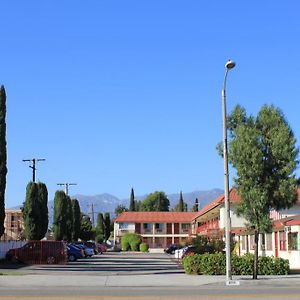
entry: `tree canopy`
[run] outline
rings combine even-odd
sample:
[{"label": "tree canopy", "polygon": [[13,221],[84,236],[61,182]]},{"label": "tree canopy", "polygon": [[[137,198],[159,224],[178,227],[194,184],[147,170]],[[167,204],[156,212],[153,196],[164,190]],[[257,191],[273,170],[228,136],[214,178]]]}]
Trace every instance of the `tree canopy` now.
[{"label": "tree canopy", "polygon": [[271,209],[279,210],[291,207],[296,201],[297,197],[296,193],[297,183],[295,172],[298,163],[297,159],[298,151],[294,135],[282,112],[273,106],[264,105],[259,112],[257,117],[251,116],[247,116],[244,108],[237,106],[228,118],[228,126],[230,134],[229,153],[229,161],[236,170],[235,184],[238,192],[242,200],[240,204],[237,208],[237,213],[245,218],[249,227],[254,230],[255,238],[255,251],[256,257],[253,277],[257,279],[257,264],[258,250],[257,246],[259,233],[268,232],[271,227],[269,213]]},{"label": "tree canopy", "polygon": [[155,192],[148,195],[141,203],[139,211],[169,211],[170,202],[165,193],[161,191],[155,191]]}]

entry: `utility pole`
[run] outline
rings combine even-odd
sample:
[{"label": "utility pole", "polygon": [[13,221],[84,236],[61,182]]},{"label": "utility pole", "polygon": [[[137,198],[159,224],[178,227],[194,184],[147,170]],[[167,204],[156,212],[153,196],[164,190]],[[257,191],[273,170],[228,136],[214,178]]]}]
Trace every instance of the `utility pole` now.
[{"label": "utility pole", "polygon": [[36,176],[36,162],[44,161],[47,159],[32,158],[34,159],[24,159],[21,161],[26,162],[33,162],[31,163],[33,164],[28,167],[32,168],[33,172],[32,181],[35,182]]},{"label": "utility pole", "polygon": [[87,205],[90,207],[91,207],[91,213],[88,214],[92,214],[92,223],[93,227],[95,227],[95,223],[94,212],[95,214],[94,209],[94,204],[92,201],[91,205]]},{"label": "utility pole", "polygon": [[65,194],[68,195],[69,193],[69,186],[76,185],[78,184],[76,183],[57,183],[57,185],[62,186],[66,187],[65,188]]}]

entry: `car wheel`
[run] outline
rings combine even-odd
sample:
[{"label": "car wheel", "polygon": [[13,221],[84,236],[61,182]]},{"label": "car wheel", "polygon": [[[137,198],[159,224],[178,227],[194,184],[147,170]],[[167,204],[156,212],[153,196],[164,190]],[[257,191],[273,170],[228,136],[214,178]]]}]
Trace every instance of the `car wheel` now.
[{"label": "car wheel", "polygon": [[68,259],[71,263],[72,262],[76,261],[76,257],[73,255],[69,255]]},{"label": "car wheel", "polygon": [[53,256],[49,256],[48,258],[47,256],[47,264],[54,264],[55,262],[55,258]]}]

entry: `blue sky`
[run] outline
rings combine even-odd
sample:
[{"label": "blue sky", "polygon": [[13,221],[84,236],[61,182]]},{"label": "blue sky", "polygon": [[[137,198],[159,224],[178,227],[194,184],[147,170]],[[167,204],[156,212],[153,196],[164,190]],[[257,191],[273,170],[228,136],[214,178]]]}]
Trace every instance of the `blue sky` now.
[{"label": "blue sky", "polygon": [[273,104],[282,109],[300,144],[299,104],[300,86],[300,34],[299,1],[155,1],[46,1],[29,1],[23,2],[7,1],[1,4],[0,32],[1,36],[0,59],[0,83],[5,85],[7,96],[7,122],[8,168],[6,196],[6,207],[23,203],[27,183],[31,178],[31,169],[21,160],[27,158],[46,158],[46,162],[37,165],[37,179],[48,184],[49,199],[53,199],[57,182],[77,182],[77,186],[71,188],[70,193],[92,195],[107,192],[122,198],[129,197],[132,186],[138,196],[158,189],[168,193],[223,188],[223,162],[215,150],[216,144],[222,140],[221,95],[225,64],[228,58],[234,59],[238,65],[229,74],[227,86],[227,104],[229,112],[238,102],[250,113],[256,114],[263,104]]}]

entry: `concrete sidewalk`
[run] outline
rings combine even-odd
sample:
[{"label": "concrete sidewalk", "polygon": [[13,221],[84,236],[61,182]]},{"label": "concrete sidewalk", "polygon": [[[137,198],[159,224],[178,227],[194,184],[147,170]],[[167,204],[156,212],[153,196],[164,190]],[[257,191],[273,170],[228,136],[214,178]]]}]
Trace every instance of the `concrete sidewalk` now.
[{"label": "concrete sidewalk", "polygon": [[[51,275],[37,274],[35,275],[4,275],[0,276],[0,287],[6,288],[47,287],[193,287],[209,285],[216,286],[225,286],[225,276],[212,276],[177,274],[137,275],[112,275],[108,276],[72,275]],[[294,286],[299,284],[300,275],[289,275],[285,276],[260,276],[258,280],[254,281],[250,276],[236,276],[232,279],[239,281],[240,286],[252,285],[259,286],[269,285],[280,286]]]}]

